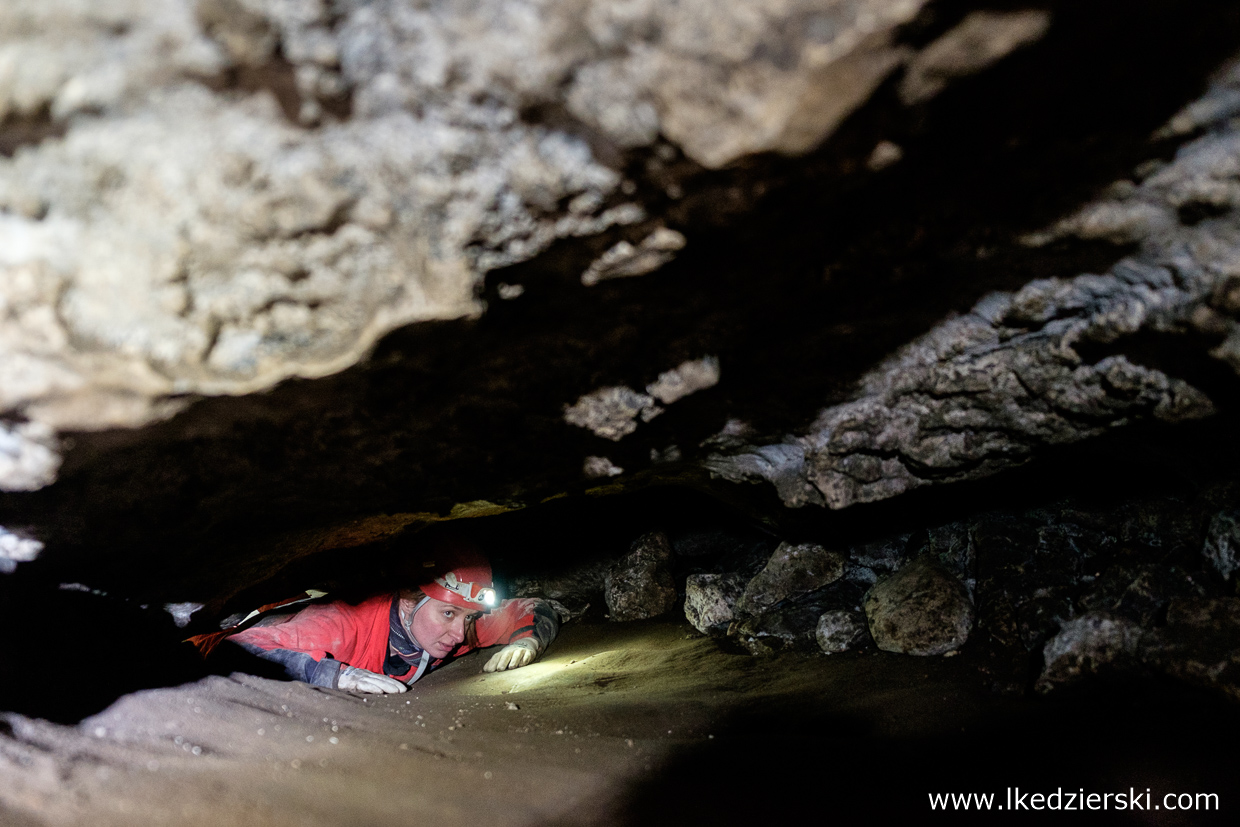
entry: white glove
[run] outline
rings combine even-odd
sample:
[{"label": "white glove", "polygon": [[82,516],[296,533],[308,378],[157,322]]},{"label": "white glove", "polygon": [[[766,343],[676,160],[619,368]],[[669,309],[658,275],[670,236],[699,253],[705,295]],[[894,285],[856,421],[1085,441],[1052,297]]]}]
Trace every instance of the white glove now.
[{"label": "white glove", "polygon": [[382,694],[393,694],[402,693],[407,690],[407,686],[396,679],[356,667],[346,666],[340,672],[337,685],[339,689],[361,693]]},{"label": "white glove", "polygon": [[490,658],[483,668],[484,672],[504,671],[525,666],[532,662],[539,653],[537,643],[531,638],[524,638],[505,646]]}]

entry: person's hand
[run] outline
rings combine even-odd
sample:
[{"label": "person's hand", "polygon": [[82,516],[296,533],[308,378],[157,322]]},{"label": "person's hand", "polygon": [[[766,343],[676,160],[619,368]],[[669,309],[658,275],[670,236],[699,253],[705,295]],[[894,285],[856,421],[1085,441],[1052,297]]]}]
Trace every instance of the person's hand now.
[{"label": "person's hand", "polygon": [[483,667],[483,671],[488,673],[518,668],[528,665],[538,654],[538,644],[531,638],[525,638],[504,646],[500,651],[493,655]]},{"label": "person's hand", "polygon": [[340,672],[337,685],[339,689],[356,692],[375,694],[393,694],[402,693],[407,690],[407,686],[401,682],[393,678],[356,667],[346,666]]}]

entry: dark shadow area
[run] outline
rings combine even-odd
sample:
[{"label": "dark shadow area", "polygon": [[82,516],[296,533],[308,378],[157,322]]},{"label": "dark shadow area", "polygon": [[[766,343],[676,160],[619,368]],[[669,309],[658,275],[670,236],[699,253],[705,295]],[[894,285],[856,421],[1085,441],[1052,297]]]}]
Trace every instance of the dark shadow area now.
[{"label": "dark shadow area", "polygon": [[[1240,732],[1240,709],[1217,699],[1151,679],[1012,703],[966,697],[944,698],[931,719],[900,724],[912,711],[883,709],[884,721],[824,714],[823,706],[804,703],[770,704],[737,712],[719,727],[709,746],[683,754],[631,790],[620,824],[743,825],[764,823],[774,818],[824,823],[840,820],[909,819],[911,823],[974,821],[980,823],[1075,818],[1106,824],[1170,824],[1227,823],[1234,821],[1237,761],[1232,746]],[[1057,792],[1111,794],[1109,811],[1037,812],[1029,808],[1030,794]],[[934,811],[931,794],[992,794],[1004,812]],[[1172,813],[1160,805],[1167,793],[1214,793],[1216,810]],[[1120,792],[1126,800],[1135,793],[1144,809],[1114,810]],[[875,735],[875,730],[930,730],[928,735]],[[1011,810],[1019,795],[1026,809]]]},{"label": "dark shadow area", "polygon": [[17,116],[10,115],[0,120],[0,157],[11,158],[21,147],[36,145],[42,141],[63,136],[67,127],[66,123],[53,121],[48,107],[30,114]]},{"label": "dark shadow area", "polygon": [[23,570],[0,578],[0,628],[4,629],[3,655],[0,659],[0,710],[71,725],[106,708],[123,695],[141,690],[172,686],[199,680],[211,674],[224,675],[239,671],[270,678],[284,678],[282,669],[231,646],[223,647],[208,663],[188,644],[181,642],[186,634],[175,627],[170,616],[159,607],[141,607],[122,599],[93,593],[78,584],[68,589],[44,582]]}]

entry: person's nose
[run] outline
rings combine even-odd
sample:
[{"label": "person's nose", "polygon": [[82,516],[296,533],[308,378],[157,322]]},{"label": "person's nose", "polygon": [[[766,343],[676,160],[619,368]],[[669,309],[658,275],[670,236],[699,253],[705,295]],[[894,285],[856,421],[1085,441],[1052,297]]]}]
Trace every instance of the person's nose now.
[{"label": "person's nose", "polygon": [[465,622],[464,618],[457,618],[452,624],[449,630],[450,640],[454,645],[462,643],[465,639],[464,628]]}]

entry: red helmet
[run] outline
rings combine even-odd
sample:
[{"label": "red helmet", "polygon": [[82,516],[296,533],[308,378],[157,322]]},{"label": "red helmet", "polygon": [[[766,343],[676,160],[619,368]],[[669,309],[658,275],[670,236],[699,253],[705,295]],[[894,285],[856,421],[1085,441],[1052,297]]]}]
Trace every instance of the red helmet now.
[{"label": "red helmet", "polygon": [[499,603],[493,586],[491,567],[485,556],[472,547],[455,544],[444,544],[435,550],[435,559],[423,562],[424,571],[423,576],[430,573],[431,577],[419,585],[420,590],[429,597],[473,611],[488,611]]}]

